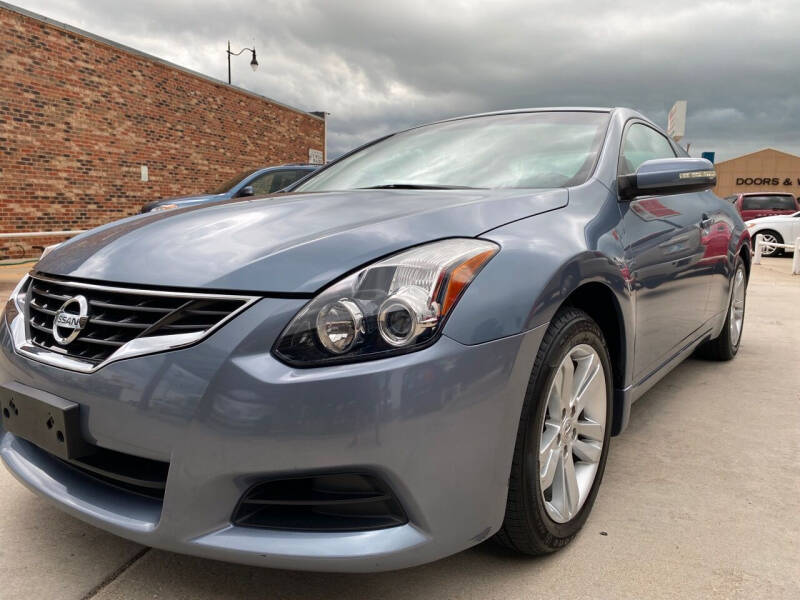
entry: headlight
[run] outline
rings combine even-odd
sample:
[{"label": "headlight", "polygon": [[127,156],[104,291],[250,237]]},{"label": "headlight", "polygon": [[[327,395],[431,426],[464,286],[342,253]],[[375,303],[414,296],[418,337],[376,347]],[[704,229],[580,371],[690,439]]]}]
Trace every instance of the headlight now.
[{"label": "headlight", "polygon": [[11,323],[19,314],[24,313],[24,307],[26,299],[27,283],[30,277],[26,274],[13,290],[6,303],[4,311],[4,318],[6,323],[10,326]]},{"label": "headlight", "polygon": [[44,247],[41,255],[38,260],[41,260],[47,256],[47,255],[60,246],[63,242],[55,244]]},{"label": "headlight", "polygon": [[173,203],[169,203],[169,204],[160,205],[153,208],[150,212],[154,212],[175,209],[180,207],[178,205]]},{"label": "headlight", "polygon": [[449,239],[420,246],[397,254],[362,269],[324,290],[298,313],[282,333],[272,350],[281,361],[297,366],[313,366],[381,357],[418,350],[432,343],[439,335],[446,319],[470,282],[499,249],[495,243],[474,239]]}]

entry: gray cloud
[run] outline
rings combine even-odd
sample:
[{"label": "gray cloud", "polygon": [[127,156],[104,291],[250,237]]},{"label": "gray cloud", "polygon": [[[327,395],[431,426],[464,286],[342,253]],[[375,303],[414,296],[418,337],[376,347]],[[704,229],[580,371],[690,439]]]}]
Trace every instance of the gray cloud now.
[{"label": "gray cloud", "polygon": [[487,110],[550,105],[633,106],[663,125],[669,108],[676,99],[689,100],[687,136],[693,151],[717,150],[718,160],[769,146],[800,154],[800,88],[797,65],[800,54],[800,20],[794,0],[763,2],[700,2],[696,0],[534,3],[520,0],[500,2],[441,0],[367,1],[241,0],[224,4],[207,0],[140,1],[30,0],[21,6],[221,79],[226,78],[225,44],[229,38],[238,47],[256,44],[261,68],[252,74],[245,58],[234,59],[234,84],[309,110],[329,110],[329,152],[332,157],[388,131],[454,115]]}]

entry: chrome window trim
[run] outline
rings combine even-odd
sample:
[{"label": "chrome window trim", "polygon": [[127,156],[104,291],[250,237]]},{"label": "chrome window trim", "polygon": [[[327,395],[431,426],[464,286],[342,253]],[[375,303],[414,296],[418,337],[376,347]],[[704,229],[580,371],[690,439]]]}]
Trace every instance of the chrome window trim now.
[{"label": "chrome window trim", "polygon": [[29,301],[22,307],[17,304],[18,314],[8,323],[16,352],[22,356],[52,366],[82,373],[92,373],[111,363],[134,357],[173,350],[190,346],[208,337],[214,332],[260,299],[260,297],[236,294],[217,294],[186,292],[162,291],[149,289],[127,288],[62,280],[31,273],[26,276],[15,291],[13,298],[14,303],[19,290],[25,289],[26,293],[32,279],[75,288],[161,297],[173,297],[204,300],[240,300],[244,303],[209,329],[199,332],[175,334],[136,338],[119,347],[114,353],[100,363],[95,364],[34,345],[30,339],[27,325],[29,317]]}]

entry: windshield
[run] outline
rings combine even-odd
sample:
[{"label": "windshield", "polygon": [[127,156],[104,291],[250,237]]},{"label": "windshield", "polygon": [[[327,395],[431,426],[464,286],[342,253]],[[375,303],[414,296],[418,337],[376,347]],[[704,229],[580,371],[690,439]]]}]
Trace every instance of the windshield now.
[{"label": "windshield", "polygon": [[468,118],[425,126],[391,136],[340,160],[321,172],[293,191],[327,191],[377,187],[492,188],[547,188],[564,187],[583,183],[589,176],[602,143],[609,114],[594,112],[529,112]]},{"label": "windshield", "polygon": [[254,173],[255,171],[251,169],[251,170],[244,171],[222,184],[208,194],[212,195],[223,194],[227,192],[238,184],[244,179]]}]

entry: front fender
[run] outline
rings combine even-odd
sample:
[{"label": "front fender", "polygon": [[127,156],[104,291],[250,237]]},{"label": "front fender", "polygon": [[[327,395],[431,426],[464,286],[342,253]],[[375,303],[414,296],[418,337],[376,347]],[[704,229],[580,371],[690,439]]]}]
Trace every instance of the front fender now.
[{"label": "front fender", "polygon": [[633,338],[633,308],[627,267],[623,259],[624,253],[616,228],[619,222],[617,202],[582,202],[571,195],[569,207],[511,223],[481,236],[500,244],[501,250],[486,266],[471,284],[446,324],[444,334],[464,344],[476,344],[519,333],[549,322],[557,310],[576,289],[590,282],[598,282],[611,289],[617,302],[628,339]]}]

